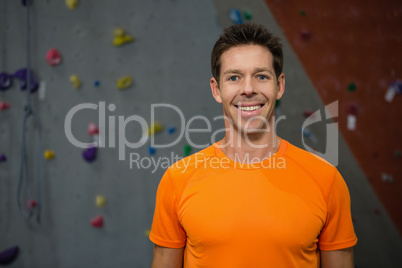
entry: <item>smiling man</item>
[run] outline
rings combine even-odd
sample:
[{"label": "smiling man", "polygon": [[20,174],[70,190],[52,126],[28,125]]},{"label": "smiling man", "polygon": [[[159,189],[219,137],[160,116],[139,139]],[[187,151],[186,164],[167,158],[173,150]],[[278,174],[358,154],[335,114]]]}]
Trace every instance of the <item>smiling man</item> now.
[{"label": "smiling man", "polygon": [[253,24],[241,24],[226,28],[213,48],[211,59],[212,76],[210,83],[212,94],[216,101],[222,104],[225,121],[225,136],[222,140],[199,152],[172,165],[165,173],[158,186],[155,211],[150,237],[155,244],[152,268],[185,267],[228,267],[232,268],[259,267],[354,267],[352,248],[357,242],[351,218],[349,191],[338,170],[324,160],[294,146],[277,136],[275,132],[275,102],[281,98],[285,90],[285,77],[282,72],[283,56],[280,40],[269,32],[264,26]]}]

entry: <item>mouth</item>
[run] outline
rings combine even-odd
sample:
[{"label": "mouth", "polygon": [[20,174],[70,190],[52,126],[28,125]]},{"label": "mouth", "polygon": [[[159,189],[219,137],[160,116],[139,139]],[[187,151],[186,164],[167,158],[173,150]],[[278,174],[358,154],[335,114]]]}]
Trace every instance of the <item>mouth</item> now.
[{"label": "mouth", "polygon": [[246,112],[252,112],[257,110],[264,106],[264,104],[258,104],[256,105],[235,105],[235,107],[241,111]]}]

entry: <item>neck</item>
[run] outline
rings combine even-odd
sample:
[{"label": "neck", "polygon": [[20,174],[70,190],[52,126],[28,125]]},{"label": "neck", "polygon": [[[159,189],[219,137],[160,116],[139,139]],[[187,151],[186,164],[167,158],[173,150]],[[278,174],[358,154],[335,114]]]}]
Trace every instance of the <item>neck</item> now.
[{"label": "neck", "polygon": [[238,131],[238,130],[226,128],[227,130],[223,139],[221,143],[221,149],[229,159],[238,161],[240,159],[242,161],[252,160],[260,162],[269,157],[278,151],[280,143],[280,139],[275,132],[274,125],[271,119],[269,131],[267,130],[263,132],[257,133],[250,133],[250,134]]}]

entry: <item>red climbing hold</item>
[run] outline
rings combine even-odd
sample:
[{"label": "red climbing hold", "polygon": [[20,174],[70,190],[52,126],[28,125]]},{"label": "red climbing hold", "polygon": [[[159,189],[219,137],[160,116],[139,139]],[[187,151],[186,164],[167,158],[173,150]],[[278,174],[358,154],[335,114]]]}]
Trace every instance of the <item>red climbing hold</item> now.
[{"label": "red climbing hold", "polygon": [[2,110],[8,110],[10,108],[10,104],[6,102],[0,102],[0,110],[4,111]]},{"label": "red climbing hold", "polygon": [[56,49],[50,49],[47,53],[46,58],[47,62],[52,66],[55,66],[61,63],[61,56],[60,52]]},{"label": "red climbing hold", "polygon": [[37,203],[36,200],[31,199],[31,201],[30,199],[27,203],[27,206],[28,210],[33,209],[31,208],[35,208],[37,207]]},{"label": "red climbing hold", "polygon": [[103,221],[103,217],[101,216],[97,216],[97,217],[91,220],[91,222],[90,222],[93,227],[98,228],[102,228],[104,224]]}]

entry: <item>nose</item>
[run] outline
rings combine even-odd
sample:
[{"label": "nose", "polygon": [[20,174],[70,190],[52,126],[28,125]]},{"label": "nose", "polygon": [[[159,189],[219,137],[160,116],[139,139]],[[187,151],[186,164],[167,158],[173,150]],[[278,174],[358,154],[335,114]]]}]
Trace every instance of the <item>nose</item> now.
[{"label": "nose", "polygon": [[244,80],[244,82],[242,91],[242,95],[248,96],[252,96],[252,95],[256,94],[255,85],[253,83],[251,78],[249,77]]}]

